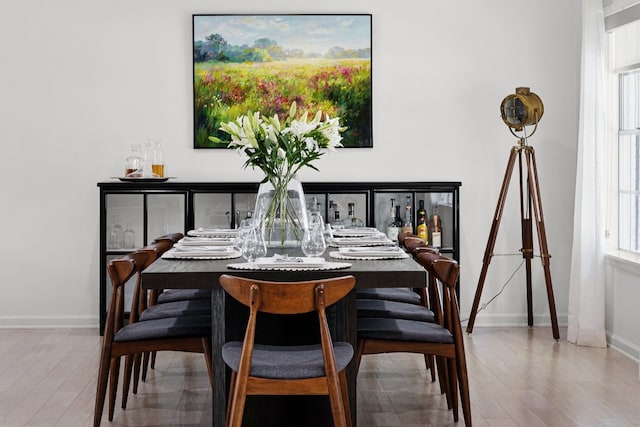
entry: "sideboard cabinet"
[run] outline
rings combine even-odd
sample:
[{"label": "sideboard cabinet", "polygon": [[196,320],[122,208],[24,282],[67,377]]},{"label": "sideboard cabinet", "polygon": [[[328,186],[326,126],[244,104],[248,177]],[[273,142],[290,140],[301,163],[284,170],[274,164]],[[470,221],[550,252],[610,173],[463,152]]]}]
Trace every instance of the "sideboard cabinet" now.
[{"label": "sideboard cabinet", "polygon": [[[106,270],[107,263],[112,259],[150,243],[155,237],[174,232],[185,233],[189,230],[202,227],[232,228],[254,208],[258,187],[258,183],[236,182],[183,182],[179,180],[163,182],[122,182],[117,179],[98,183],[100,194],[100,263],[100,299],[99,303],[100,331],[102,335],[106,318],[106,307],[111,291]],[[404,219],[406,203],[412,206],[411,214],[414,225],[419,201],[423,200],[428,217],[435,213],[440,216],[442,225],[442,252],[459,261],[459,194],[460,182],[310,182],[302,184],[309,207],[315,203],[328,221],[338,209],[342,218],[346,218],[349,204],[354,204],[356,217],[362,219],[365,225],[385,231],[390,214],[391,199],[402,207],[401,214]]]}]

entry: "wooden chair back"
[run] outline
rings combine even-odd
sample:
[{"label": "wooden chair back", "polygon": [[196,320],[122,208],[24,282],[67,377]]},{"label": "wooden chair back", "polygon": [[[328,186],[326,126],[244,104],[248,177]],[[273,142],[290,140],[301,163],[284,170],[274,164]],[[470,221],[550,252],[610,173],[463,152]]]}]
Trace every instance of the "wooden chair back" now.
[{"label": "wooden chair back", "polygon": [[[241,303],[250,308],[250,313],[242,349],[238,371],[232,373],[232,386],[227,414],[227,426],[237,427],[241,425],[245,399],[247,394],[329,395],[330,403],[335,427],[351,427],[351,421],[344,368],[338,372],[333,345],[326,317],[325,308],[335,303],[348,294],[355,287],[355,278],[351,276],[298,282],[277,282],[256,280],[227,275],[222,275],[219,280],[221,285],[226,292]],[[319,314],[320,338],[325,376],[302,379],[280,379],[258,378],[250,375],[253,351],[255,342],[257,312],[286,315],[307,313],[315,310]]]},{"label": "wooden chair back", "polygon": [[[220,278],[220,283],[227,293],[246,306],[259,311],[275,314],[295,314],[306,313],[316,310],[320,310],[332,305],[347,295],[355,285],[355,278],[351,276],[311,281],[291,282],[275,282],[254,280],[223,274]],[[259,294],[253,291],[254,287],[259,290]]]},{"label": "wooden chair back", "polygon": [[152,243],[155,243],[163,240],[167,240],[173,242],[171,243],[176,243],[184,237],[184,233],[169,233],[158,237],[154,239]]}]

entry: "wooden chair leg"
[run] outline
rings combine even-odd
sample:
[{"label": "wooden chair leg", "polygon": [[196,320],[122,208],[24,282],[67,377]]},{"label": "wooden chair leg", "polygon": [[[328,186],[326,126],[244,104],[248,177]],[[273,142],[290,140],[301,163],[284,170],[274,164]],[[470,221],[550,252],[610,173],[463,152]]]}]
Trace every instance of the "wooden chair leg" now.
[{"label": "wooden chair leg", "polygon": [[93,427],[100,427],[102,415],[107,390],[110,367],[110,358],[109,354],[103,352],[100,363],[97,383]]},{"label": "wooden chair leg", "polygon": [[347,427],[352,427],[351,409],[349,401],[349,391],[347,383],[346,373],[344,369],[339,374],[340,387],[342,396],[342,400],[346,418]]},{"label": "wooden chair leg", "polygon": [[151,369],[155,369],[156,355],[156,351],[152,351],[154,352],[151,352],[151,358],[150,367]]},{"label": "wooden chair leg", "polygon": [[142,381],[146,381],[147,373],[150,361],[150,353],[146,351],[143,355],[142,366],[142,370],[141,377]]},{"label": "wooden chair leg", "polygon": [[436,365],[437,365],[441,394],[445,394],[447,402],[448,409],[451,409],[451,397],[449,389],[449,370],[446,359],[442,357],[438,356],[436,359]]},{"label": "wooden chair leg", "polygon": [[108,420],[112,421],[113,419],[118,382],[119,374],[120,361],[120,357],[116,357],[111,359],[111,363],[109,379],[109,411]]},{"label": "wooden chair leg", "polygon": [[233,399],[233,396],[236,385],[237,373],[234,371],[232,371],[231,376],[230,383],[229,392],[226,411],[226,425],[229,426],[231,421],[230,419],[231,415],[231,411]]},{"label": "wooden chair leg", "polygon": [[458,386],[457,371],[455,359],[452,358],[447,360],[449,380],[448,385],[451,397],[451,408],[453,412],[454,421],[458,422],[459,418],[458,397]]},{"label": "wooden chair leg", "polygon": [[125,357],[125,361],[123,381],[123,391],[121,407],[122,409],[126,409],[126,406],[128,398],[128,393],[129,391],[132,372],[134,360],[134,355],[130,354]]},{"label": "wooden chair leg", "polygon": [[141,366],[142,360],[142,356],[139,352],[134,355],[133,370],[133,386],[132,390],[133,394],[137,394],[140,376]]},{"label": "wooden chair leg", "polygon": [[435,371],[436,369],[435,358],[433,355],[429,355],[425,354],[424,356],[425,362],[427,368],[430,372],[431,377],[431,381],[434,382],[436,381],[436,375]]},{"label": "wooden chair leg", "polygon": [[470,396],[465,354],[463,349],[456,348],[456,362],[458,377],[458,381],[460,393],[460,397],[462,404],[465,423],[467,427],[471,427],[472,423],[471,417]]},{"label": "wooden chair leg", "polygon": [[346,409],[343,404],[343,397],[340,385],[339,379],[335,377],[327,377],[329,397],[332,414],[334,423],[334,427],[347,427],[346,416]]},{"label": "wooden chair leg", "polygon": [[355,364],[356,362],[355,369],[356,375],[358,374],[359,370],[359,368],[362,356],[364,352],[365,342],[367,340],[361,339],[360,338],[357,342],[357,348],[355,358]]},{"label": "wooden chair leg", "polygon": [[213,391],[214,386],[214,382],[212,364],[212,344],[210,338],[203,338],[202,341],[204,356],[210,382],[210,386],[211,386]]}]

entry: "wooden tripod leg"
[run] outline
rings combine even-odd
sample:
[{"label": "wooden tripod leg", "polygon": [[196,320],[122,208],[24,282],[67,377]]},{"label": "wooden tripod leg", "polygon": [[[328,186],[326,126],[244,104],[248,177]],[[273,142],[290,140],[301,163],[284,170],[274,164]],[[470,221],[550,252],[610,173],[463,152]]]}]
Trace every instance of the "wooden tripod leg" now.
[{"label": "wooden tripod leg", "polygon": [[527,165],[529,176],[529,192],[532,197],[533,209],[537,226],[539,247],[540,247],[541,261],[544,272],[553,335],[554,339],[559,340],[559,333],[556,309],[550,271],[550,255],[548,251],[547,241],[542,206],[535,154],[533,147],[528,146],[526,152]]},{"label": "wooden tripod leg", "polygon": [[[527,175],[527,183],[524,182],[522,158],[522,151],[520,151],[518,159],[519,161],[520,205],[521,215],[521,230],[522,246],[521,251],[525,264],[526,291],[527,305],[527,311],[528,325],[533,327],[533,297],[532,286],[531,261],[534,255],[533,251],[533,247],[531,211],[532,210],[531,195],[529,189],[530,174]],[[527,164],[529,163],[527,158]]]},{"label": "wooden tripod leg", "polygon": [[481,295],[489,264],[490,264],[502,215],[510,181],[512,174],[517,154],[521,151],[519,146],[514,146],[511,150],[497,204],[495,213],[493,219],[491,228],[484,255],[482,268],[469,318],[466,329],[466,333],[471,333],[473,328],[480,301]]}]

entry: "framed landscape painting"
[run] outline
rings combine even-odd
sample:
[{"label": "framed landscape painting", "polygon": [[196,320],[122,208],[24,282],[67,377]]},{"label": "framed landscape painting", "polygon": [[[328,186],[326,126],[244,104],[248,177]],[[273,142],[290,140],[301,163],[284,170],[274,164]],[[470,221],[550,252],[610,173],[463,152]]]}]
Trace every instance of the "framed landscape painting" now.
[{"label": "framed landscape painting", "polygon": [[226,148],[226,144],[212,142],[210,137],[227,140],[229,135],[219,130],[221,123],[229,122],[248,112],[259,112],[264,116],[278,115],[282,122],[287,116],[292,102],[296,102],[298,112],[307,110],[312,118],[319,110],[331,117],[340,117],[340,124],[347,127],[343,134],[343,147],[372,147],[372,93],[371,62],[372,18],[370,14],[291,14],[283,15],[261,14],[193,15],[194,148]]}]

